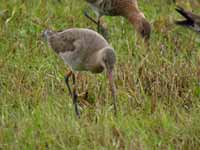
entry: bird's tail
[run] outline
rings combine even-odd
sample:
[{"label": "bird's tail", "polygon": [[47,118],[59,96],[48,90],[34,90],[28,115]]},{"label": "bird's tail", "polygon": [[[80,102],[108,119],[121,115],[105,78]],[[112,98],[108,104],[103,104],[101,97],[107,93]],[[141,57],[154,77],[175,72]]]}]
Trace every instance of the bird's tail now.
[{"label": "bird's tail", "polygon": [[187,13],[182,7],[178,6],[177,6],[175,10],[179,13],[184,17],[185,17],[185,18],[190,20],[191,19],[188,15],[188,11]]},{"label": "bird's tail", "polygon": [[55,33],[54,31],[47,29],[42,32],[42,36],[44,39],[48,39],[48,37],[49,37]]}]

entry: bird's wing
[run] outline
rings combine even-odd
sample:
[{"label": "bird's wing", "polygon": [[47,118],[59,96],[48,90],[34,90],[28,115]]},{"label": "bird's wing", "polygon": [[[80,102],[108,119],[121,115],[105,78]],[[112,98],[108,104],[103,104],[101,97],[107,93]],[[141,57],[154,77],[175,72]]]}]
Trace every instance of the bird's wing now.
[{"label": "bird's wing", "polygon": [[70,52],[74,51],[72,52],[78,51],[84,48],[85,46],[84,37],[82,33],[81,34],[80,30],[75,29],[71,29],[63,32],[59,35],[60,37],[60,42],[61,40],[60,44],[62,48],[60,48],[64,50],[62,51],[72,51]]},{"label": "bird's wing", "polygon": [[49,39],[49,42],[51,46],[54,50],[56,53],[64,52],[69,51],[74,51],[75,49],[75,44],[74,46],[75,39],[70,37],[70,38],[63,36],[57,35],[53,35],[55,36],[51,36]]},{"label": "bird's wing", "polygon": [[80,60],[84,59],[87,49],[87,44],[85,43],[83,38],[75,38],[77,39],[64,40],[63,43],[63,49],[64,51],[62,52],[68,52],[68,55],[73,59],[77,59],[77,55]]},{"label": "bird's wing", "polygon": [[74,39],[64,39],[63,41],[62,39],[61,46],[62,47],[61,50],[65,51],[69,51],[67,52],[71,51],[75,51],[76,47],[74,44],[76,40]]}]

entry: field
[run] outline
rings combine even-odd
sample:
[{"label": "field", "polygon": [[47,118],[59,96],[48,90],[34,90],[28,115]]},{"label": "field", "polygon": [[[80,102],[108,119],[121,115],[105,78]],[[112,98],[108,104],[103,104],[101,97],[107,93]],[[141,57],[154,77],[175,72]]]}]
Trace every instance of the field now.
[{"label": "field", "polygon": [[[81,110],[82,114],[79,120],[75,115],[72,102],[64,82],[64,73],[68,68],[63,62],[48,46],[41,38],[41,32],[45,29],[63,30],[67,28],[76,27],[88,28],[96,30],[96,26],[83,16],[83,10],[88,8],[91,15],[95,16],[84,0],[26,0],[1,0],[0,7],[0,150],[55,150],[75,149],[86,150],[90,149],[101,150],[123,149],[132,150],[170,149],[183,150],[200,150],[200,36],[188,29],[174,25],[174,20],[183,18],[175,12],[175,4],[167,0],[139,0],[139,6],[153,27],[149,48],[148,49],[125,18],[117,17],[104,17],[104,21],[107,25],[109,30],[109,41],[116,51],[117,57],[117,63],[115,69],[115,81],[116,85],[119,111],[116,118],[113,113],[112,100],[105,74],[94,75],[90,73],[83,72],[78,75],[78,93],[88,90],[87,106],[81,103]],[[196,0],[178,0],[178,4],[197,13],[200,12],[200,2]],[[84,100],[79,96],[80,103]]]}]

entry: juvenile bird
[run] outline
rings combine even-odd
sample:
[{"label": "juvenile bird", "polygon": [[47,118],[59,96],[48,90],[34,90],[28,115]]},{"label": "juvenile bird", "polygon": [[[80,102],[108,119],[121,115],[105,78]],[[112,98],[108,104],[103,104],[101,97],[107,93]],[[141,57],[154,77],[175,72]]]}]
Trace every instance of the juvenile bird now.
[{"label": "juvenile bird", "polygon": [[197,32],[200,32],[200,16],[195,14],[190,11],[187,11],[182,8],[183,7],[178,6],[176,9],[176,11],[180,13],[185,19],[185,20],[178,21],[174,22],[178,25],[179,25],[183,26],[188,27]]},{"label": "juvenile bird", "polygon": [[[65,81],[70,94],[72,97],[75,109],[76,115],[80,118],[80,112],[78,108],[78,103],[77,99],[78,97],[76,92],[75,71],[89,71],[93,73],[100,73],[106,70],[106,73],[109,80],[110,89],[112,94],[113,100],[114,109],[115,113],[117,112],[116,99],[116,91],[114,82],[113,77],[113,71],[116,60],[115,54],[114,50],[102,36],[96,32],[92,30],[80,28],[71,28],[60,32],[56,32],[51,30],[46,30],[43,32],[43,36],[48,42],[51,48],[63,59],[66,65],[67,64],[70,68],[72,70],[65,75]],[[70,76],[72,76],[73,82],[73,90],[72,92],[68,81]]]},{"label": "juvenile bird", "polygon": [[122,16],[128,19],[129,21],[134,27],[141,35],[145,40],[149,39],[151,31],[151,28],[150,23],[146,20],[144,15],[143,12],[140,11],[138,5],[137,0],[86,0],[94,11],[96,13],[98,20],[96,21],[89,16],[87,12],[85,12],[85,16],[87,17],[98,25],[98,31],[102,28],[100,19],[103,15],[110,16]]}]

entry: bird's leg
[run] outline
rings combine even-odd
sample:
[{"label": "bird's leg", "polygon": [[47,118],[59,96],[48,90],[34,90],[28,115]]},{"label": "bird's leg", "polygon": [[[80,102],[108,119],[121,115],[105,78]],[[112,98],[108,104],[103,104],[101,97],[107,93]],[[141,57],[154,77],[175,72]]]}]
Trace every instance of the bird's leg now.
[{"label": "bird's leg", "polygon": [[102,21],[101,16],[98,16],[97,27],[97,29],[98,33],[102,34],[105,39],[108,40],[109,40],[109,35],[107,25]]},{"label": "bird's leg", "polygon": [[98,18],[97,21],[90,16],[89,15],[87,11],[84,11],[84,15],[91,21],[95,24],[97,25],[97,29],[98,33],[101,33],[102,34],[104,38],[108,40],[108,31],[106,25],[103,25],[101,20],[101,16],[96,17]]},{"label": "bird's leg", "polygon": [[97,24],[97,29],[98,33],[101,33],[101,22],[100,17],[98,17]]},{"label": "bird's leg", "polygon": [[97,31],[100,32],[101,30],[101,25],[100,16],[96,17],[98,18],[97,21],[90,16],[87,11],[84,11],[84,15],[91,21],[97,25]]},{"label": "bird's leg", "polygon": [[97,25],[98,25],[98,22],[90,16],[89,15],[87,11],[84,11],[84,13],[85,17],[86,17],[91,21]]},{"label": "bird's leg", "polygon": [[108,71],[107,75],[108,75],[109,82],[110,88],[112,95],[113,99],[114,111],[115,115],[117,115],[117,102],[116,93],[116,89],[113,78],[112,71]]},{"label": "bird's leg", "polygon": [[76,116],[77,115],[80,119],[80,112],[78,108],[78,96],[76,92],[76,88],[75,75],[76,74],[72,73],[73,83],[73,96],[72,96],[75,109]]},{"label": "bird's leg", "polygon": [[68,71],[70,72],[66,73],[65,77],[64,75],[66,85],[67,85],[68,90],[71,97],[72,97],[72,93],[69,83],[69,78],[72,74],[72,71]]}]

